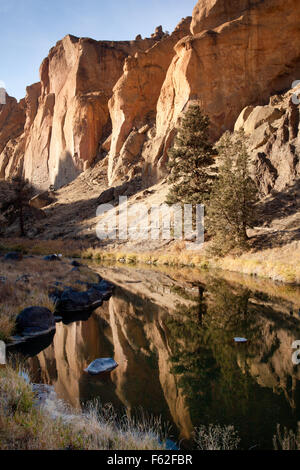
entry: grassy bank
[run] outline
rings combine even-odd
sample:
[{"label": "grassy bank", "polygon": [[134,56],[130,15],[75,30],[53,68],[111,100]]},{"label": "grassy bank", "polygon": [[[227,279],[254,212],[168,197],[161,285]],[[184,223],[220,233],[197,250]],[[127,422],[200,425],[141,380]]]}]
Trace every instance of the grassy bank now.
[{"label": "grassy bank", "polygon": [[120,262],[128,264],[141,264],[178,267],[194,267],[202,269],[218,269],[250,275],[290,284],[300,284],[300,242],[296,241],[281,247],[258,251],[250,251],[238,256],[228,256],[221,258],[210,257],[204,250],[202,253],[185,250],[183,243],[174,243],[168,250],[152,252],[143,251],[131,252],[124,250],[107,251],[102,248],[88,246],[88,244],[70,240],[66,241],[61,240],[37,241],[25,239],[1,239],[0,250],[5,251],[18,251],[40,255],[52,253],[62,253],[64,256],[110,262]]},{"label": "grassy bank", "polygon": [[[55,403],[51,405],[50,410],[45,404],[37,407],[37,400],[32,385],[23,377],[27,376],[19,365],[18,371],[9,365],[0,369],[0,450],[161,450],[165,448],[165,440],[167,436],[159,419],[144,419],[136,420],[125,417],[119,419],[111,407],[101,408],[97,403],[91,404],[83,411],[76,411],[65,405],[64,409],[55,408]],[[241,442],[238,433],[233,426],[207,425],[196,428],[194,435],[196,448],[200,450],[236,450]],[[300,429],[295,433],[279,426],[273,439],[274,449],[279,450],[300,450]],[[62,403],[58,402],[61,408]]]},{"label": "grassy bank", "polygon": [[96,406],[91,406],[84,412],[77,412],[70,409],[64,413],[52,415],[43,407],[37,407],[34,393],[31,385],[11,367],[0,368],[0,450],[115,450],[156,450],[164,448],[159,442],[160,432],[159,424],[143,422],[135,423],[129,419],[118,420],[112,411],[108,412],[98,410]]},{"label": "grassy bank", "polygon": [[96,274],[87,267],[84,266],[74,272],[69,260],[63,261],[51,262],[45,261],[41,258],[37,257],[31,258],[24,258],[20,261],[2,261],[1,266],[0,293],[0,340],[7,342],[14,333],[15,329],[15,321],[17,316],[24,308],[32,306],[38,306],[45,307],[53,311],[54,307],[52,302],[49,298],[49,291],[55,287],[55,282],[60,282],[65,285],[74,286],[78,290],[85,289],[84,285],[81,286],[75,282],[79,280],[86,282],[97,282],[98,278]]},{"label": "grassy bank", "polygon": [[284,247],[271,249],[258,252],[249,252],[239,256],[227,256],[223,258],[218,258],[210,257],[206,254],[201,254],[175,247],[168,252],[144,253],[112,252],[107,252],[100,249],[89,248],[81,253],[82,258],[103,261],[109,261],[120,262],[128,264],[135,264],[142,263],[150,265],[178,267],[193,267],[201,269],[218,269],[250,275],[290,284],[300,284],[300,242],[295,242]]}]

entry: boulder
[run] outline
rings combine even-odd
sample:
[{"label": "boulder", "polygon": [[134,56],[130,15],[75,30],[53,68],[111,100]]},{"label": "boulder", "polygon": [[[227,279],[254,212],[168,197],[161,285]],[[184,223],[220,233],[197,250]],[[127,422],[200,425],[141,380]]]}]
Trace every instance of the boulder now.
[{"label": "boulder", "polygon": [[93,361],[84,371],[90,374],[91,375],[97,375],[105,372],[109,372],[113,370],[118,367],[118,364],[111,358],[101,358]]},{"label": "boulder", "polygon": [[23,257],[22,253],[18,252],[9,252],[4,256],[4,260],[7,261],[19,261],[23,259]]},{"label": "boulder", "polygon": [[72,267],[73,266],[76,267],[80,267],[81,265],[78,261],[74,260],[71,262]]},{"label": "boulder", "polygon": [[53,313],[49,309],[42,307],[33,306],[23,309],[16,319],[16,326],[17,332],[23,336],[33,336],[40,335],[48,333],[56,328],[55,323],[55,319]]},{"label": "boulder", "polygon": [[88,311],[96,309],[102,305],[103,301],[107,301],[112,296],[114,285],[106,281],[102,280],[97,284],[86,283],[88,290],[80,292],[72,288],[68,288],[64,290],[55,289],[48,295],[55,304],[55,311],[58,313],[72,313]]},{"label": "boulder", "polygon": [[244,127],[245,123],[249,116],[252,112],[254,110],[254,106],[248,106],[244,108],[240,114],[235,124],[234,129],[236,132],[244,129]]},{"label": "boulder", "polygon": [[244,124],[243,128],[246,135],[250,135],[258,128],[264,124],[271,124],[275,121],[281,118],[283,114],[283,112],[277,108],[272,107],[274,106],[256,106],[253,110],[249,115]]},{"label": "boulder", "polygon": [[114,192],[115,188],[113,187],[110,188],[102,192],[97,201],[97,202],[99,205],[104,204],[106,204],[114,200]]},{"label": "boulder", "polygon": [[55,254],[51,254],[53,255],[46,255],[43,259],[43,260],[48,261],[60,261],[61,259],[61,257]]},{"label": "boulder", "polygon": [[49,191],[45,191],[45,192],[39,194],[33,197],[30,201],[30,206],[40,209],[49,205],[55,202],[55,198],[51,195]]}]

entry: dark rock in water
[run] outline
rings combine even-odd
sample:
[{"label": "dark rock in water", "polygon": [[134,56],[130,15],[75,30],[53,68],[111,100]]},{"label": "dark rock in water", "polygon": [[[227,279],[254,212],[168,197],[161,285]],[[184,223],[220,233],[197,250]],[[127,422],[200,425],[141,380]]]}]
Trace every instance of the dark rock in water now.
[{"label": "dark rock in water", "polygon": [[43,260],[48,261],[58,261],[56,260],[60,261],[60,257],[58,255],[54,254],[50,255],[48,255],[43,258]]},{"label": "dark rock in water", "polygon": [[102,280],[97,284],[90,284],[89,282],[88,286],[89,288],[97,290],[99,292],[101,292],[104,301],[108,300],[111,296],[113,292],[115,286],[111,283],[107,281],[103,280]]},{"label": "dark rock in water", "polygon": [[109,372],[115,369],[119,365],[111,358],[99,358],[101,359],[97,359],[90,364],[84,371],[92,375],[97,375],[105,372]]},{"label": "dark rock in water", "polygon": [[72,289],[64,290],[60,296],[61,297],[56,297],[55,307],[57,312],[77,312],[87,310],[92,310],[97,308],[101,306],[103,302],[103,298],[102,293],[94,289],[90,289],[84,292],[79,292]]},{"label": "dark rock in water", "polygon": [[18,341],[16,336],[16,344],[12,343],[7,343],[7,351],[9,355],[12,354],[13,356],[17,353],[27,357],[33,357],[37,355],[42,351],[48,348],[52,344],[55,333],[55,331],[51,331],[50,333],[44,334],[37,336],[27,338],[23,338],[23,341]]},{"label": "dark rock in water", "polygon": [[79,267],[82,265],[78,262],[79,261],[73,260],[71,264],[71,265],[75,267]]},{"label": "dark rock in water", "polygon": [[58,289],[55,289],[48,295],[55,304],[55,308],[56,312],[64,314],[67,313],[74,313],[94,310],[101,306],[103,302],[108,300],[111,296],[114,288],[113,284],[112,284],[102,280],[97,284],[93,284],[85,283],[89,289],[83,292],[79,292],[71,288],[62,291]]},{"label": "dark rock in water", "polygon": [[18,261],[22,260],[23,256],[22,253],[18,252],[9,252],[4,256],[4,260],[7,261]]},{"label": "dark rock in water", "polygon": [[23,336],[34,336],[48,333],[56,328],[55,323],[55,319],[53,313],[49,309],[42,307],[36,307],[34,306],[26,308],[17,316],[16,320],[16,324],[17,332]]}]

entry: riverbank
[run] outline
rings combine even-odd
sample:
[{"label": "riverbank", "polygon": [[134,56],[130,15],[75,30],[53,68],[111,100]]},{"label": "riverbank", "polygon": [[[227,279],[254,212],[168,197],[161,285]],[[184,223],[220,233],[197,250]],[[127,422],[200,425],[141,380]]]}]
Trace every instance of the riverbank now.
[{"label": "riverbank", "polygon": [[38,396],[33,387],[26,379],[23,370],[21,374],[10,366],[0,369],[0,450],[160,450],[164,448],[164,443],[160,443],[160,430],[158,422],[156,426],[147,422],[135,423],[129,419],[118,420],[112,410],[102,410],[95,405],[90,406],[84,411],[76,411],[70,408],[58,409],[63,406],[61,402],[52,402],[52,406],[47,406],[47,400],[40,406],[38,402]]},{"label": "riverbank", "polygon": [[49,261],[37,256],[27,256],[19,253],[20,259],[5,259],[5,255],[1,259],[0,300],[1,305],[0,316],[0,340],[7,342],[14,333],[15,329],[17,315],[25,308],[35,306],[44,307],[53,312],[54,308],[54,303],[49,297],[50,292],[60,286],[66,285],[80,291],[85,290],[85,282],[96,283],[99,279],[98,275],[91,270],[86,266],[74,267],[69,260],[64,259],[55,261]]},{"label": "riverbank", "polygon": [[182,243],[173,244],[170,248],[154,251],[131,251],[123,249],[106,250],[93,243],[93,247],[87,242],[79,242],[75,240],[35,240],[15,238],[16,239],[2,239],[0,243],[0,251],[16,251],[28,254],[45,255],[51,253],[60,253],[68,257],[113,262],[119,262],[127,264],[140,264],[176,267],[193,267],[203,269],[219,269],[226,271],[239,273],[289,284],[300,284],[300,241],[294,241],[281,247],[277,247],[261,250],[250,250],[238,256],[229,255],[222,258],[210,257],[206,250],[201,253],[185,250]]},{"label": "riverbank", "polygon": [[[177,375],[172,359],[178,348],[183,348],[182,357],[187,358],[199,354],[196,365],[202,354],[200,347],[203,343],[202,333],[208,328],[211,333],[210,339],[215,345],[212,351],[222,351],[214,358],[222,364],[225,356],[231,369],[237,360],[236,378],[240,377],[241,383],[229,396],[235,395],[243,384],[244,372],[239,376],[239,368],[247,367],[240,355],[244,351],[233,346],[232,338],[237,333],[249,338],[249,370],[257,380],[267,388],[274,383],[274,378],[281,377],[276,386],[285,390],[288,386],[285,378],[296,374],[289,359],[291,343],[298,337],[299,288],[246,276],[234,275],[221,270],[213,271],[189,267],[177,269],[170,266],[110,264],[87,261],[80,269],[88,269],[115,284],[115,293],[109,302],[93,313],[88,321],[74,322],[70,325],[59,322],[52,347],[32,359],[30,371],[35,382],[52,383],[59,396],[46,409],[54,411],[61,398],[75,408],[81,410],[81,399],[85,396],[85,404],[99,396],[107,403],[113,403],[119,411],[117,397],[122,397],[127,405],[136,406],[136,397],[144,396],[145,377],[153,376],[150,396],[156,397],[152,403],[138,398],[138,404],[164,421],[169,423],[169,411],[165,411],[163,406],[157,410],[156,404],[165,400],[175,422],[180,424],[180,429],[190,431],[187,438],[192,439],[195,426],[199,427],[199,421],[188,420],[189,401],[198,399],[191,389],[182,390],[181,373]],[[117,388],[106,383],[104,392],[101,380],[96,383],[83,376],[84,367],[93,359],[102,356],[115,358],[119,365],[111,381]],[[12,264],[12,282],[20,268],[24,269],[24,262],[33,260],[40,265],[39,271],[53,270],[52,282],[57,274],[63,276],[73,268],[70,260],[48,262],[37,257],[29,257]],[[66,412],[63,407],[63,415],[68,417],[59,428],[62,434],[72,437],[74,432],[63,425],[74,424],[78,420],[83,423],[87,412],[75,411]],[[198,286],[203,286],[205,307],[202,327],[198,322]],[[269,428],[270,444],[278,422],[291,427],[290,421],[282,416]],[[63,440],[63,444],[72,448],[83,448],[87,445],[84,437],[79,443]],[[229,420],[245,439],[244,423]],[[200,380],[203,365],[199,361],[200,370],[192,369],[192,380]],[[56,441],[62,442],[60,435],[54,434],[49,443],[56,448]],[[252,445],[254,437],[249,436],[249,441],[241,443],[242,448]],[[6,427],[14,428],[14,414],[9,417],[12,424],[4,423]],[[266,369],[266,357],[275,369]],[[190,376],[191,371],[188,366],[184,375],[187,380]],[[215,446],[202,435],[205,445]],[[27,445],[40,446],[37,439]],[[257,437],[255,431],[255,439],[262,443],[264,436]],[[196,336],[190,334],[190,320]],[[255,331],[262,331],[262,337],[256,336]],[[244,323],[245,319],[251,322],[251,328]],[[37,432],[43,436],[43,428],[38,428]],[[46,418],[38,418],[47,422],[49,416],[46,412]],[[135,420],[135,425],[141,430],[140,423]],[[165,393],[158,398],[157,390]],[[23,389],[17,383],[12,388]],[[32,423],[36,417],[28,415]],[[262,396],[258,403],[265,403]],[[227,323],[229,312],[231,321]],[[105,428],[105,420],[100,421]],[[219,435],[211,432],[211,437]],[[6,386],[8,396],[10,387]],[[200,404],[192,408],[199,409]],[[113,432],[117,433],[118,425]],[[285,364],[284,372],[281,364]],[[227,281],[223,280],[226,273]],[[52,429],[52,423],[47,428]]]}]

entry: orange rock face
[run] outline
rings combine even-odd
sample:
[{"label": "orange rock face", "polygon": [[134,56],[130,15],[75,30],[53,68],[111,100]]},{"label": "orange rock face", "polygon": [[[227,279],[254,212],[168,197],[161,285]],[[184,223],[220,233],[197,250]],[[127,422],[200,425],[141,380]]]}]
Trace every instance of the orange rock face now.
[{"label": "orange rock face", "polygon": [[[143,51],[157,43],[158,37],[136,41],[112,42],[107,41],[101,42],[85,38],[80,39],[72,36],[66,36],[63,40],[59,41],[43,62],[40,69],[41,82],[27,88],[26,98],[19,105],[13,98],[9,98],[7,104],[0,108],[0,177],[7,177],[17,171],[16,160],[18,160],[18,170],[39,189],[48,188],[50,184],[59,187],[71,181],[81,172],[90,166],[97,155],[100,143],[111,134],[111,124],[108,109],[108,101],[111,97],[113,88],[123,71],[124,60],[128,55]],[[11,140],[17,136],[19,141]]]},{"label": "orange rock face", "polygon": [[[161,41],[148,50],[125,60],[124,72],[115,87],[109,105],[113,128],[109,162],[108,177],[111,182],[117,182],[125,175],[134,176],[129,173],[132,165],[141,159],[142,146],[145,140],[144,134],[136,133],[136,143],[134,152],[128,151],[127,140],[131,132],[140,129],[146,124],[152,124],[155,118],[157,103],[168,68],[174,56],[174,45],[189,32],[191,18],[186,18],[177,27],[172,35],[164,37]],[[134,136],[131,134],[131,141]]]},{"label": "orange rock face", "polygon": [[137,177],[147,183],[156,182],[166,175],[167,152],[174,139],[179,118],[190,101],[196,100],[211,119],[211,137],[216,140],[226,129],[232,129],[242,110],[247,107],[267,104],[270,96],[290,88],[293,81],[300,78],[300,0],[200,0],[194,8],[193,17],[183,20],[171,35],[165,34],[159,26],[151,38],[143,40],[139,34],[135,41],[121,42],[95,41],[90,39],[67,36],[56,44],[42,64],[40,71],[41,82],[28,88],[26,99],[18,104],[11,98],[4,107],[0,107],[0,177],[5,178],[15,172],[21,173],[39,188],[46,189],[52,184],[59,187],[71,181],[91,165],[97,156],[108,154],[108,176],[110,184],[114,186]]},{"label": "orange rock face", "polygon": [[14,154],[19,143],[20,137],[23,132],[26,118],[25,109],[25,100],[22,100],[18,103],[16,99],[6,95],[6,104],[0,105],[0,178],[4,178],[10,176],[6,170],[7,166],[16,166],[12,165],[14,160]]},{"label": "orange rock face", "polygon": [[40,69],[41,81],[41,94],[37,111],[26,147],[24,162],[24,176],[36,183],[38,187],[44,188],[52,184],[59,187],[71,181],[81,172],[89,167],[97,155],[100,142],[109,136],[111,126],[108,109],[108,101],[112,94],[112,89],[122,72],[124,60],[128,55],[145,49],[155,44],[156,40],[150,39],[128,42],[100,42],[84,38],[79,39],[72,36],[66,36],[63,40],[58,42],[44,61]]},{"label": "orange rock face", "polygon": [[[300,31],[299,27],[300,3],[296,0],[200,0],[194,10],[190,31],[175,44],[175,53],[168,69],[156,105],[156,122],[152,133],[129,161],[123,147],[125,140],[132,130],[132,126],[138,126],[146,122],[146,112],[152,109],[157,97],[156,80],[149,92],[143,81],[148,79],[143,60],[155,54],[159,56],[163,41],[130,65],[114,89],[114,94],[110,104],[113,126],[113,139],[110,155],[109,176],[111,184],[125,174],[130,178],[134,174],[132,164],[137,168],[137,160],[145,178],[153,182],[158,180],[166,174],[167,152],[174,138],[176,125],[181,114],[191,100],[196,100],[211,120],[211,129],[212,139],[216,139],[227,129],[232,128],[243,107],[251,105],[266,104],[270,96],[281,90],[290,88],[293,81],[300,77]],[[149,98],[149,108],[143,105]],[[137,87],[141,82],[143,94]],[[159,59],[155,57],[155,63],[160,64]]]},{"label": "orange rock face", "polygon": [[204,110],[211,117],[213,137],[219,137],[221,133],[227,129],[231,129],[240,112],[245,106],[253,104],[265,104],[271,95],[281,90],[290,88],[293,80],[300,76],[300,34],[299,25],[300,3],[296,0],[267,0],[263,1],[227,0],[200,0],[194,11],[191,29],[193,34],[181,40],[176,46],[176,53],[164,84],[158,105],[157,126],[159,135],[166,135],[168,128],[173,126],[189,100],[197,99]]}]

